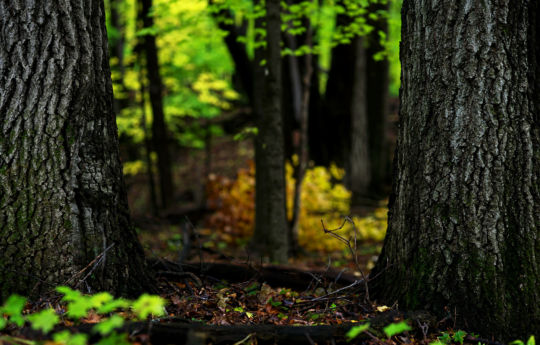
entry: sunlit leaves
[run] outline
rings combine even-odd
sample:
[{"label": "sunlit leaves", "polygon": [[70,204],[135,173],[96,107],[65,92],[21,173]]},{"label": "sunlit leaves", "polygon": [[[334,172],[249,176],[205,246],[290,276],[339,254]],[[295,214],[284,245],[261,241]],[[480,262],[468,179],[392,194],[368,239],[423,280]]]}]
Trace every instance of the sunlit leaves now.
[{"label": "sunlit leaves", "polygon": [[360,334],[368,330],[370,326],[370,324],[369,322],[358,326],[354,326],[346,333],[346,337],[348,341],[349,341],[355,338]]},{"label": "sunlit leaves", "polygon": [[404,321],[402,321],[397,323],[393,323],[383,328],[383,330],[387,337],[390,338],[395,335],[399,334],[403,332],[412,330],[412,328]]},{"label": "sunlit leaves", "polygon": [[43,333],[47,333],[54,328],[55,325],[59,322],[59,318],[53,309],[45,309],[39,312],[28,316],[28,320],[32,323],[32,329],[42,331]]},{"label": "sunlit leaves", "polygon": [[[349,214],[351,193],[339,182],[344,176],[344,170],[333,166],[328,169],[323,167],[315,167],[308,170],[303,181],[302,194],[302,207],[300,217],[299,243],[306,249],[316,251],[329,252],[343,249],[343,244],[334,238],[325,234],[321,227],[321,217],[329,229],[337,227],[343,222],[343,215]],[[233,244],[239,238],[251,236],[254,219],[254,201],[255,175],[254,168],[251,164],[250,169],[243,169],[239,170],[236,180],[232,180],[211,174],[207,188],[210,206],[217,208],[215,213],[211,216],[207,225],[211,228],[220,229],[222,239]],[[343,236],[354,238],[354,231],[358,240],[368,239],[379,241],[384,238],[387,225],[386,216],[387,208],[377,209],[374,213],[361,218],[353,217],[355,227],[348,223],[344,230]],[[287,188],[287,201],[288,217],[292,218],[292,205],[294,189],[293,169],[291,164],[286,164]]]},{"label": "sunlit leaves", "polygon": [[0,330],[4,328],[7,324],[7,320],[1,316],[2,314],[9,317],[9,321],[15,324],[20,327],[24,324],[24,320],[21,314],[23,309],[26,302],[26,298],[15,294],[8,297],[8,298],[0,309]]},{"label": "sunlit leaves", "polygon": [[117,328],[122,327],[124,323],[124,319],[120,316],[115,314],[116,315],[112,315],[109,319],[103,320],[99,323],[94,326],[93,329],[96,332],[102,335],[102,336],[110,334],[113,330]]},{"label": "sunlit leaves", "polygon": [[77,334],[73,334],[67,330],[65,330],[60,332],[53,334],[53,338],[54,342],[58,344],[69,345],[86,345],[88,342],[88,335],[79,333]]},{"label": "sunlit leaves", "polygon": [[164,315],[165,311],[164,307],[165,305],[165,300],[158,296],[153,295],[143,294],[134,302],[132,306],[133,310],[137,315],[141,319],[145,319],[151,315],[156,316],[160,316]]}]

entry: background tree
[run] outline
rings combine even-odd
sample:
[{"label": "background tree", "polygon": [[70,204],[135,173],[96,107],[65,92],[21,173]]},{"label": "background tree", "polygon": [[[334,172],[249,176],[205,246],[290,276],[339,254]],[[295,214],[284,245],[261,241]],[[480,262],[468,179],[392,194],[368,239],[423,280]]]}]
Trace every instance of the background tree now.
[{"label": "background tree", "polygon": [[402,85],[399,135],[392,197],[390,203],[389,226],[382,253],[371,276],[381,275],[373,281],[380,299],[388,303],[398,302],[402,309],[428,309],[441,314],[446,306],[460,326],[494,336],[515,337],[540,332],[540,258],[537,254],[540,248],[540,124],[540,81],[539,6],[537,1],[503,2],[493,0],[463,4],[452,1],[441,1],[427,7],[423,1],[406,0],[402,12]]},{"label": "background tree", "polygon": [[[266,43],[264,49],[260,48],[256,50],[254,84],[256,92],[255,113],[258,132],[255,141],[256,185],[255,201],[256,205],[255,226],[252,242],[252,248],[261,255],[269,257],[271,261],[286,262],[288,254],[288,225],[286,216],[285,185],[285,164],[282,120],[281,71],[281,19],[280,0],[266,0]],[[265,60],[264,66],[260,66]]]},{"label": "background tree", "polygon": [[172,205],[174,194],[174,187],[170,154],[169,149],[169,136],[165,119],[163,103],[163,85],[160,73],[160,68],[155,36],[152,31],[154,25],[154,21],[150,11],[152,7],[152,0],[140,0],[140,10],[139,15],[143,25],[143,29],[147,30],[144,34],[144,52],[148,82],[149,95],[152,111],[152,139],[153,147],[157,155],[157,161],[159,180],[161,203],[161,207],[165,209]]},{"label": "background tree", "polygon": [[117,131],[114,116],[103,1],[94,0],[82,3],[78,1],[54,2],[38,2],[32,7],[23,6],[20,2],[1,2],[0,8],[0,121],[2,132],[0,139],[0,272],[0,300],[13,292],[35,295],[47,291],[59,284],[68,284],[91,291],[106,290],[119,294],[136,294],[151,285],[142,250],[130,222],[118,151]]}]

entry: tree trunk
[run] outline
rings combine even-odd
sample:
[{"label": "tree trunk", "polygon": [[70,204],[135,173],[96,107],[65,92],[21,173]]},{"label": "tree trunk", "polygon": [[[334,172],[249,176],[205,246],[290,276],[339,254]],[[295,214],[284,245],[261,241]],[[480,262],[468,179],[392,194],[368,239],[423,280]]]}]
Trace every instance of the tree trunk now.
[{"label": "tree trunk", "polygon": [[366,99],[367,88],[366,81],[366,51],[363,38],[358,37],[354,41],[353,45],[355,52],[354,56],[355,62],[352,73],[354,80],[352,87],[352,91],[353,95],[351,103],[351,127],[350,131],[351,139],[351,146],[349,159],[347,163],[347,178],[352,194],[351,204],[360,204],[368,196],[372,178],[372,172],[369,151],[368,117]]},{"label": "tree trunk", "polygon": [[74,0],[61,2],[36,2],[30,7],[23,1],[0,1],[0,139],[0,299],[5,299],[10,292],[36,296],[61,284],[67,284],[90,291],[106,290],[119,294],[137,294],[150,285],[141,247],[131,226],[119,157],[117,131],[114,114],[103,1],[93,0],[82,3]]},{"label": "tree trunk", "polygon": [[444,306],[453,313],[459,326],[491,335],[513,339],[540,332],[540,116],[540,77],[539,6],[537,1],[506,2],[492,0],[462,3],[446,0],[427,6],[421,0],[405,0],[402,11],[402,80],[399,136],[395,164],[393,195],[390,202],[389,228],[383,251],[372,275],[381,274],[372,282],[382,300],[388,303],[399,301],[400,308],[426,308],[442,314]]},{"label": "tree trunk", "polygon": [[[255,97],[255,109],[258,134],[255,141],[256,185],[256,209],[254,234],[252,240],[252,249],[260,255],[268,258],[272,261],[283,262],[287,261],[288,245],[288,225],[286,217],[284,160],[284,144],[281,111],[281,55],[280,47],[281,35],[280,4],[279,0],[266,0],[266,15],[267,47],[265,51],[260,48],[256,50],[254,88],[259,97]],[[267,61],[265,66],[259,66],[263,58]]]},{"label": "tree trunk", "polygon": [[[148,85],[153,117],[152,128],[152,140],[157,156],[161,202],[161,205],[164,209],[172,205],[174,194],[174,187],[172,175],[172,170],[167,129],[163,107],[163,88],[159,68],[158,55],[155,36],[150,34],[144,35],[144,48],[146,59],[146,66],[149,85]],[[149,15],[152,4],[152,0],[141,0],[141,10],[140,15],[144,28],[149,28],[154,26],[153,18]]]},{"label": "tree trunk", "polygon": [[[366,88],[366,101],[368,125],[368,142],[370,173],[370,178],[369,193],[371,198],[377,199],[383,197],[387,192],[385,186],[390,184],[390,168],[389,145],[386,134],[388,114],[389,114],[389,64],[386,58],[378,61],[374,59],[375,54],[385,49],[380,43],[380,32],[388,33],[387,26],[387,18],[383,16],[376,20],[368,19],[368,24],[373,26],[374,30],[370,34],[365,37],[366,45],[366,61],[365,72],[366,84],[370,86]],[[378,2],[370,3],[369,11],[373,13],[380,11],[388,11],[388,3]]]},{"label": "tree trunk", "polygon": [[114,93],[114,112],[118,115],[122,109],[126,108],[129,104],[129,98],[126,91],[128,91],[124,82],[125,76],[124,55],[125,33],[125,27],[122,15],[122,4],[121,0],[109,0],[110,24],[115,34],[111,36],[109,31],[109,49],[111,57],[111,71],[116,72],[116,80],[115,77],[115,73],[112,73],[113,83],[118,86],[117,92]]}]

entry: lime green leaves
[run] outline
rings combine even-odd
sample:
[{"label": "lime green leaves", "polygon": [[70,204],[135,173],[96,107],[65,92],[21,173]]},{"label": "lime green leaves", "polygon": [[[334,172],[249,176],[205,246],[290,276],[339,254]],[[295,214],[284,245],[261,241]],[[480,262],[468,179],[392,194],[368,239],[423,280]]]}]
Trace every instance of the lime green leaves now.
[{"label": "lime green leaves", "polygon": [[346,334],[347,341],[349,341],[355,338],[360,334],[368,330],[370,326],[370,324],[369,322],[358,326],[353,326]]},{"label": "lime green leaves", "polygon": [[47,333],[53,329],[55,325],[59,322],[60,319],[56,313],[53,309],[46,309],[36,313],[32,314],[27,317],[28,321],[30,321],[32,329],[42,331],[43,333]]},{"label": "lime green leaves", "polygon": [[412,328],[404,321],[402,321],[397,323],[393,323],[383,328],[383,330],[387,337],[390,338],[395,335],[399,334],[406,331],[410,331]]},{"label": "lime green leaves", "polygon": [[150,315],[157,316],[161,316],[165,314],[165,310],[164,308],[165,304],[165,300],[158,296],[143,294],[133,303],[132,307],[139,319],[146,319]]},{"label": "lime green leaves", "polygon": [[[5,302],[4,306],[0,307],[0,330],[7,326],[8,320],[13,323],[20,327],[24,324],[24,320],[22,316],[22,311],[26,302],[26,298],[22,297],[18,295],[11,295]],[[2,314],[6,316],[8,319],[1,317]]]}]

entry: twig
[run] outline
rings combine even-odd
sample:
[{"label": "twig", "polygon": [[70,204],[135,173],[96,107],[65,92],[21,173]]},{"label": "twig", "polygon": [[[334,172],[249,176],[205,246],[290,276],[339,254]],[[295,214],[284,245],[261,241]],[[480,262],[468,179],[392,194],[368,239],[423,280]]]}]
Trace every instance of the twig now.
[{"label": "twig", "polygon": [[[365,286],[365,301],[371,304],[369,293],[368,280],[364,274],[362,269],[360,267],[358,260],[356,246],[356,234],[357,230],[354,221],[350,217],[346,216],[341,226],[337,228],[332,230],[326,228],[323,219],[321,219],[321,223],[323,228],[324,233],[329,234],[340,241],[346,245],[350,252],[353,257],[356,268],[360,273]],[[346,223],[346,222],[350,222],[353,226],[355,239],[355,245],[354,243],[355,248],[353,249],[349,240],[337,234],[336,232],[342,229]]]},{"label": "twig", "polygon": [[87,270],[91,268],[90,272],[74,286],[77,287],[89,277],[99,265],[101,263],[102,259],[107,252],[114,246],[114,243],[113,243],[97,256],[85,267],[63,283],[63,285],[67,285],[72,281],[76,279],[80,276]]}]

